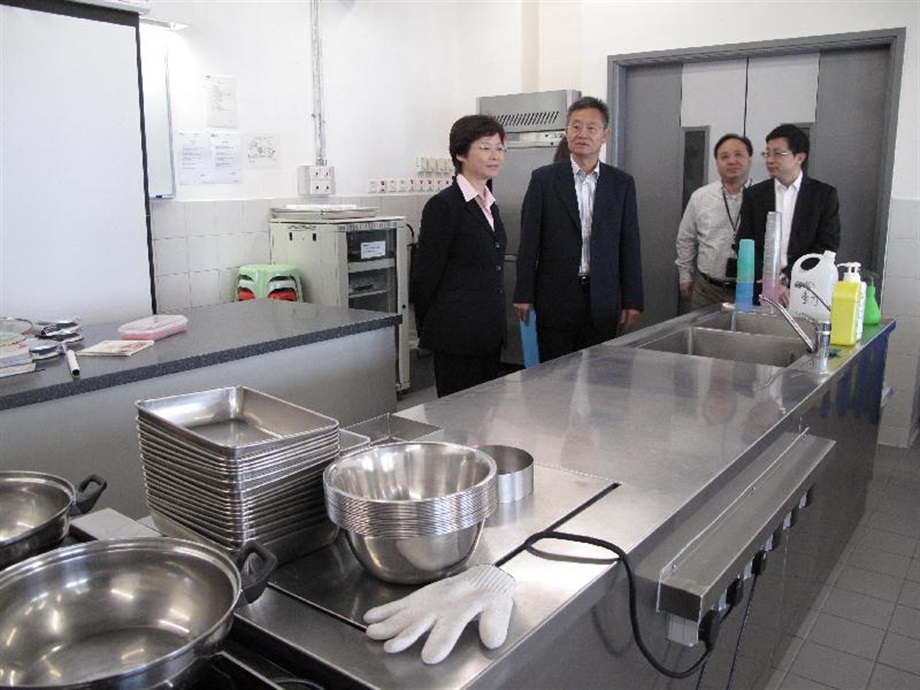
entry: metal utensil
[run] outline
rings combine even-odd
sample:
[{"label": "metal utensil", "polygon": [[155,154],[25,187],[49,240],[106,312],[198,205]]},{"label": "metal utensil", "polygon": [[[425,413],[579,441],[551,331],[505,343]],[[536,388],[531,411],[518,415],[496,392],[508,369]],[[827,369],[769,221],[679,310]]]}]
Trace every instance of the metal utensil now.
[{"label": "metal utensil", "polygon": [[106,481],[97,475],[91,475],[81,482],[78,491],[65,479],[54,475],[35,472],[22,471],[18,472],[0,472],[0,569],[4,568],[59,544],[67,534],[70,516],[88,513],[106,488]]},{"label": "metal utensil", "polygon": [[[200,661],[218,650],[231,625],[233,610],[239,604],[257,599],[264,589],[276,563],[275,557],[261,546],[248,543],[235,562],[213,547],[169,537],[106,540],[67,547],[24,561],[0,573],[0,638],[5,642],[0,663],[0,687],[142,689],[179,686],[193,675]],[[255,572],[241,575],[240,569],[253,553],[262,560]]]}]

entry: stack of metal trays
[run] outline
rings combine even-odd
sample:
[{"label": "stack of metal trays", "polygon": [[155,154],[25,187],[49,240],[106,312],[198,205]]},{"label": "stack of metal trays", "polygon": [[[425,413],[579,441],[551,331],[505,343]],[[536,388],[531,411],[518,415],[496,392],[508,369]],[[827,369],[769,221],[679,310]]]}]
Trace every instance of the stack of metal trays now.
[{"label": "stack of metal trays", "polygon": [[145,478],[147,503],[156,527],[164,534],[209,542],[235,553],[248,540],[256,540],[274,552],[282,563],[332,543],[339,528],[328,519],[324,505],[323,470],[344,451],[368,446],[369,438],[339,429],[337,420],[242,386],[141,401],[136,404],[140,450]]}]

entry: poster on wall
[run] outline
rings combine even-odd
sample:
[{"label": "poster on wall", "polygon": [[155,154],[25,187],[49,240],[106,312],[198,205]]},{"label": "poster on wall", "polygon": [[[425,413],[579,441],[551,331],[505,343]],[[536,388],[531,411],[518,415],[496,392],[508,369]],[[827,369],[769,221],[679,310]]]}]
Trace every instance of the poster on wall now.
[{"label": "poster on wall", "polygon": [[210,182],[217,184],[233,184],[241,182],[241,138],[238,132],[215,132],[210,134],[211,177]]},{"label": "poster on wall", "polygon": [[210,149],[208,137],[205,133],[176,132],[176,159],[178,163],[179,183],[183,185],[205,184],[209,182],[210,172]]},{"label": "poster on wall", "polygon": [[241,184],[241,136],[234,132],[177,132],[176,139],[179,184],[184,185],[211,184]]},{"label": "poster on wall", "polygon": [[208,127],[230,129],[237,129],[237,94],[236,77],[230,76],[206,75],[205,80],[207,123]]},{"label": "poster on wall", "polygon": [[244,163],[248,168],[263,169],[280,167],[279,147],[277,141],[277,135],[266,133],[255,133],[247,136],[245,142],[245,150]]}]

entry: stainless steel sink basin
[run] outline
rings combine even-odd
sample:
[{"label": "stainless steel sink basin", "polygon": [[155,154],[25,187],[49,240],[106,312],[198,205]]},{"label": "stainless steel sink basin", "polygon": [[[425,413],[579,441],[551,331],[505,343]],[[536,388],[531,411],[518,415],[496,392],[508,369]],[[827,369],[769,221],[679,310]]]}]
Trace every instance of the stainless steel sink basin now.
[{"label": "stainless steel sink basin", "polygon": [[[694,326],[673,332],[660,338],[639,344],[637,348],[737,361],[742,361],[785,368],[807,353],[805,345],[798,337],[790,337],[785,333],[778,335]],[[779,320],[787,332],[791,330],[786,323]],[[767,320],[774,317],[759,317]],[[756,323],[751,327],[760,327]]]},{"label": "stainless steel sink basin", "polygon": [[[712,319],[705,321],[704,326],[708,328],[755,334],[796,338],[793,328],[778,314],[747,312],[723,312],[714,315]],[[804,332],[810,336],[814,335],[814,327],[809,321],[802,319],[795,319]]]}]

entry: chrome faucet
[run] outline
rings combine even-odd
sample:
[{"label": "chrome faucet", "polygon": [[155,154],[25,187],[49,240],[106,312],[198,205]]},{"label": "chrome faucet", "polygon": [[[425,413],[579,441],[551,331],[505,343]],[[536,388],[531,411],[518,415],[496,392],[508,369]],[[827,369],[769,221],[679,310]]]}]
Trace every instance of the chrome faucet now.
[{"label": "chrome faucet", "polygon": [[810,284],[801,281],[797,281],[794,285],[795,287],[806,290],[814,296],[828,311],[830,314],[831,306],[812,288]]},{"label": "chrome faucet", "polygon": [[813,342],[788,311],[776,301],[769,297],[761,295],[760,299],[778,310],[783,317],[805,344],[808,352],[816,355],[821,365],[825,366],[829,357],[831,321],[818,321],[805,317],[810,322],[814,325],[816,334]]}]

